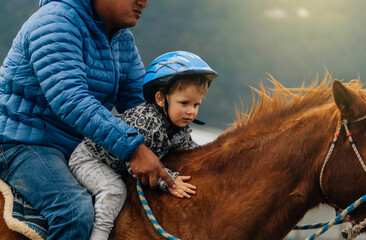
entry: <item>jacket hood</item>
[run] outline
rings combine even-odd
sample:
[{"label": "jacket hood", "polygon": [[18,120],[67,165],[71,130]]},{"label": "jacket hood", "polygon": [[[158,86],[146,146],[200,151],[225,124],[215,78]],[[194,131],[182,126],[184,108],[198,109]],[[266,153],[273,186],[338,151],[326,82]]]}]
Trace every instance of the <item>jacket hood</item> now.
[{"label": "jacket hood", "polygon": [[[107,29],[105,24],[102,20],[98,14],[93,8],[91,2],[93,0],[40,0],[39,3],[40,7],[41,7],[51,2],[61,2],[66,4],[70,6],[75,9],[75,10],[84,21],[88,28],[93,29],[100,29],[101,32],[103,36],[107,36]],[[95,32],[92,34],[100,34],[96,32]]]},{"label": "jacket hood", "polygon": [[91,16],[93,16],[93,9],[91,5],[91,0],[40,0],[39,2],[39,6],[41,7],[47,4],[47,3],[56,1],[57,2],[62,2],[66,3],[76,9],[76,11],[80,12],[81,11],[85,12]]}]

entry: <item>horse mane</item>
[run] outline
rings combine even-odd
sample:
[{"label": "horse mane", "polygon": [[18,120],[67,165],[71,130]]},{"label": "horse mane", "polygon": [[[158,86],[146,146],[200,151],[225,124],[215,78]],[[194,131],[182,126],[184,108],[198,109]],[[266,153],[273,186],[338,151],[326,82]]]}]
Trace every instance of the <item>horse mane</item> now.
[{"label": "horse mane", "polygon": [[[260,89],[258,89],[251,87],[253,95],[252,99],[253,101],[250,112],[244,111],[243,106],[240,114],[236,107],[236,121],[231,124],[234,128],[239,128],[249,124],[270,123],[271,125],[283,123],[286,119],[301,115],[316,108],[320,110],[330,109],[334,114],[329,119],[330,123],[336,118],[340,119],[338,112],[333,99],[331,86],[333,79],[327,70],[323,78],[319,83],[319,76],[311,83],[310,87],[306,88],[303,83],[301,88],[287,88],[281,84],[271,75],[267,74],[268,78],[266,79],[274,86],[271,90],[262,83],[260,85]],[[362,95],[365,96],[362,83],[360,81],[360,77],[356,78],[345,85],[357,91]],[[259,96],[256,100],[255,93]],[[323,105],[323,109],[319,107]]]},{"label": "horse mane", "polygon": [[[327,71],[324,77],[319,83],[319,77],[317,76],[310,86],[311,87],[306,88],[303,83],[301,88],[287,88],[274,79],[272,75],[268,74],[268,80],[274,87],[270,89],[262,83],[260,85],[260,89],[258,89],[251,87],[253,94],[253,102],[250,112],[242,110],[241,114],[236,108],[236,122],[233,123],[234,128],[241,127],[245,125],[263,123],[278,124],[282,124],[286,119],[305,114],[307,112],[326,104],[330,103],[334,103],[332,98],[332,89],[329,87],[333,80]],[[334,104],[330,107],[335,111],[336,109]],[[258,96],[257,100],[255,92]]]}]

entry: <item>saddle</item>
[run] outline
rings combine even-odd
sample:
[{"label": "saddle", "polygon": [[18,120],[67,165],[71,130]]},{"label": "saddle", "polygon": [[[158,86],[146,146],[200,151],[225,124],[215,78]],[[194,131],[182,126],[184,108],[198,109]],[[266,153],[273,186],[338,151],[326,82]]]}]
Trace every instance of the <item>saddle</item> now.
[{"label": "saddle", "polygon": [[4,214],[3,212],[4,219],[9,229],[22,234],[32,240],[46,240],[48,235],[48,224],[45,218],[38,213],[38,212],[15,188],[1,180],[0,181],[0,192],[4,197],[5,202],[4,205]]}]

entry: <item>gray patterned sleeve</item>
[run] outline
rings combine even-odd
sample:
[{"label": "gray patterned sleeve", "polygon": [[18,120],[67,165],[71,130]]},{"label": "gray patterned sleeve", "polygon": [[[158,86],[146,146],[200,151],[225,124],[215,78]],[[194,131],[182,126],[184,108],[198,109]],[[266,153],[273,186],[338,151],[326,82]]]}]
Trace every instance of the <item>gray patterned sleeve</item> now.
[{"label": "gray patterned sleeve", "polygon": [[[168,192],[169,185],[164,180],[159,177],[158,178],[158,185],[160,189],[166,192]],[[168,168],[164,168],[164,169],[172,178],[174,180],[179,176],[179,172],[173,172],[169,169]]]},{"label": "gray patterned sleeve", "polygon": [[[160,189],[166,192],[168,192],[169,185],[164,180],[159,177],[157,177],[158,181],[158,185]],[[168,168],[164,168],[164,169],[172,178],[174,180],[179,176],[179,172],[173,172],[169,169]],[[125,162],[128,171],[135,179],[136,177],[132,170],[129,162]]]}]

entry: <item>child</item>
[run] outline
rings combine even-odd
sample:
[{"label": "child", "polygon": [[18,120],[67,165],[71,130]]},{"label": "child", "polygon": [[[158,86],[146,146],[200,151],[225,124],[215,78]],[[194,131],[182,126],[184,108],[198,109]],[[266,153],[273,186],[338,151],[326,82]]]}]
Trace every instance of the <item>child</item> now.
[{"label": "child", "polygon": [[[145,102],[138,106],[130,109],[117,117],[136,129],[145,137],[144,141],[146,146],[152,150],[160,159],[164,156],[165,152],[174,149],[193,148],[195,145],[190,135],[191,130],[188,126],[197,116],[199,106],[211,82],[218,75],[201,58],[189,52],[178,51],[164,54],[153,61],[147,69],[144,79],[143,87]],[[121,177],[127,170],[133,175],[128,163],[124,162],[108,153],[105,149],[90,140],[85,138],[74,151],[69,161],[69,167],[81,184],[88,189],[95,198],[95,224],[90,239],[108,239],[109,234],[112,229],[114,220],[118,215],[125,201],[127,192],[126,187]],[[186,182],[191,176],[182,176],[165,168],[168,174],[173,178],[176,185],[175,189],[170,188],[168,184],[158,177],[158,184],[161,189],[169,192],[173,195],[180,198],[190,198],[190,194],[195,194],[196,187]]]}]

